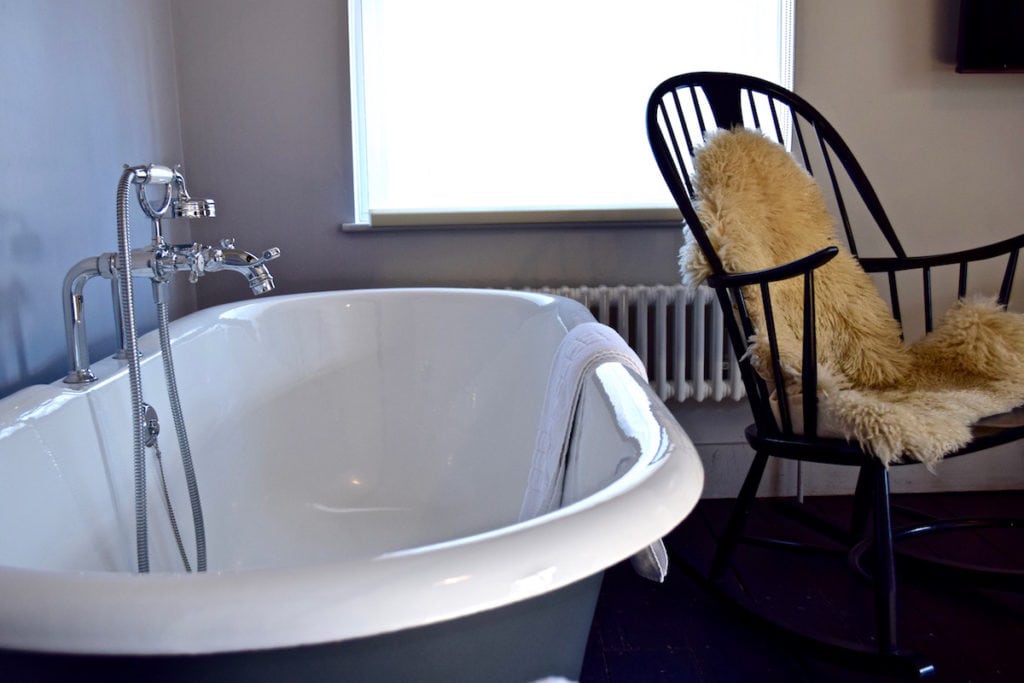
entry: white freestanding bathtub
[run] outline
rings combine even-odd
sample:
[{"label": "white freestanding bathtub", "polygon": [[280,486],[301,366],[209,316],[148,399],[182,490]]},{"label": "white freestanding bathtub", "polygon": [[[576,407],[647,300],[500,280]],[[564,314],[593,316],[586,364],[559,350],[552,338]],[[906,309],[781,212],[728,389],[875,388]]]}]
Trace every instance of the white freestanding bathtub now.
[{"label": "white freestanding bathtub", "polygon": [[[284,296],[200,311],[171,324],[174,358],[206,522],[209,572],[184,574],[149,453],[148,497],[151,574],[135,574],[135,531],[129,391],[124,363],[107,358],[93,365],[100,380],[80,390],[61,384],[32,386],[0,401],[0,673],[119,674],[172,678],[382,680],[529,680],[548,675],[577,676],[602,571],[664,535],[688,514],[699,498],[703,473],[692,444],[643,380],[617,363],[602,363],[586,380],[574,423],[565,507],[526,522],[517,522],[554,352],[569,328],[593,319],[584,307],[563,298],[521,293],[462,290],[380,290]],[[144,399],[161,415],[160,448],[184,546],[195,551],[189,504],[166,396],[156,334],[141,339]]]}]

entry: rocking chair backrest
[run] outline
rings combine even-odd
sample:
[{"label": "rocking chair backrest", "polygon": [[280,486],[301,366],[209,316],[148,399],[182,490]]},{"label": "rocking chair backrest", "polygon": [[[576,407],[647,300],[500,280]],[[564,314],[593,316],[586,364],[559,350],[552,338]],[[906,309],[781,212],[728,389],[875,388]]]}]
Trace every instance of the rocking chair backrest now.
[{"label": "rocking chair backrest", "polygon": [[[790,149],[796,159],[812,176],[816,176],[838,212],[851,254],[859,256],[851,202],[855,197],[863,205],[894,256],[902,257],[906,255],[872,186],[851,151],[833,126],[811,105],[796,94],[768,81],[754,77],[727,73],[697,72],[674,77],[660,84],[650,98],[647,111],[648,134],[657,163],[679,207],[698,240],[702,238],[703,231],[692,207],[693,189],[691,180],[694,152],[710,132],[740,126],[758,130],[771,139]],[[717,259],[709,255],[715,267]]]},{"label": "rocking chair backrest", "polygon": [[[861,247],[872,241],[871,249],[885,249],[885,255],[901,259],[907,257],[876,194],[861,167],[839,134],[811,104],[792,92],[763,79],[728,73],[700,72],[675,76],[656,87],[647,107],[647,129],[654,156],[685,221],[715,275],[708,282],[715,287],[724,311],[730,340],[737,357],[744,356],[754,328],[744,306],[738,280],[732,280],[728,286],[719,278],[730,275],[723,267],[694,208],[693,156],[711,132],[742,127],[758,130],[768,138],[790,149],[797,163],[815,177],[842,230],[849,252],[857,258]],[[777,422],[771,410],[770,389],[746,361],[741,363],[741,371],[759,429],[793,435],[795,416],[790,416],[784,387],[776,398]],[[802,432],[814,436],[817,426],[816,408],[813,404],[816,388],[814,323],[810,322],[804,337],[803,418]],[[821,253],[814,263],[809,262],[771,280],[804,275],[808,321],[813,320],[813,269],[831,257]],[[900,319],[898,295],[894,276],[890,283],[890,300],[895,318]],[[764,297],[770,297],[766,281],[750,281],[745,286],[760,286]],[[782,371],[773,352],[774,374],[780,381]],[[769,325],[773,326],[770,299],[765,307]]]}]

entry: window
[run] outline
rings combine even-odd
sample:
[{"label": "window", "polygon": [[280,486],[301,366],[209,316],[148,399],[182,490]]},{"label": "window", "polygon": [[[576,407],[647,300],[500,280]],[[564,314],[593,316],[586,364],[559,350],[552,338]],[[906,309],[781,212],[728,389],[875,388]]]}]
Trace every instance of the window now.
[{"label": "window", "polygon": [[356,185],[356,225],[434,225],[607,220],[671,219],[678,216],[651,157],[643,124],[647,97],[659,81],[693,69],[747,72],[792,87],[793,0],[634,0],[349,0]]}]

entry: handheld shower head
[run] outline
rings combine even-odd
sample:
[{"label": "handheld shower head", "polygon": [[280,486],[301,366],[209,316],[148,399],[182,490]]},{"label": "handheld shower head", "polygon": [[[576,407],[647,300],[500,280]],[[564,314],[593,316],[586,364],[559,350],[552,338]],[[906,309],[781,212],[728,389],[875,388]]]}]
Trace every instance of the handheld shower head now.
[{"label": "handheld shower head", "polygon": [[215,217],[216,213],[216,206],[214,200],[210,199],[195,199],[186,195],[183,197],[178,197],[173,200],[171,206],[171,216],[174,218],[198,218]]},{"label": "handheld shower head", "polygon": [[200,218],[215,217],[216,213],[215,201],[211,199],[195,199],[189,194],[184,176],[178,166],[173,172],[173,179],[177,187],[177,193],[171,203],[171,218]]}]

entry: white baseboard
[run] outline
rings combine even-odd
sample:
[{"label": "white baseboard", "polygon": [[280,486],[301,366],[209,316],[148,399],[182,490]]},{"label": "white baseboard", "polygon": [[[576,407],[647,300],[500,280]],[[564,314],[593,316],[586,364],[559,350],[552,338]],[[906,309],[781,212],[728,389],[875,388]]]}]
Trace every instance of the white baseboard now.
[{"label": "white baseboard", "polygon": [[[1024,444],[1016,443],[942,462],[933,474],[923,466],[900,466],[891,469],[891,486],[894,493],[1006,490],[1024,489]],[[747,444],[696,444],[705,468],[704,498],[731,498],[737,495],[753,457],[753,452]],[[803,486],[805,495],[847,495],[854,491],[858,469],[851,467],[803,463]],[[797,462],[772,457],[769,462],[758,493],[762,497],[793,496],[797,495]]]},{"label": "white baseboard", "polygon": [[[743,430],[750,421],[749,410],[744,403],[712,404],[683,403],[670,406],[674,415],[694,441],[705,468],[704,498],[729,498],[737,495],[753,457],[753,451],[742,439]],[[1005,490],[1024,489],[1024,442],[1019,442],[941,462],[933,474],[923,466],[903,466],[891,468],[891,485],[894,493]],[[803,463],[802,480],[805,495],[844,495],[853,493],[858,470],[850,467]],[[795,496],[797,492],[797,462],[773,458],[769,462],[758,493],[762,497]]]}]

